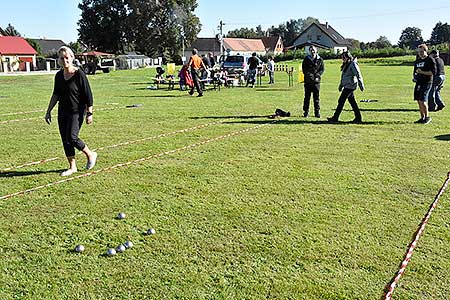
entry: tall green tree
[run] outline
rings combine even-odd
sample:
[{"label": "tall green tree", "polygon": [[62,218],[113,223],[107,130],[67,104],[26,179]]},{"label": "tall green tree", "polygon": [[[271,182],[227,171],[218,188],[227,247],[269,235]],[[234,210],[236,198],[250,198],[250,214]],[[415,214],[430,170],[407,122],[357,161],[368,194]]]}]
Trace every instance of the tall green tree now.
[{"label": "tall green tree", "polygon": [[423,43],[423,37],[422,39],[421,29],[420,29],[416,27],[408,27],[403,30],[398,42],[398,46],[402,48],[416,49],[419,44]]},{"label": "tall green tree", "polygon": [[4,32],[5,30],[6,35],[11,36],[19,36],[20,38],[21,34],[10,24],[7,24],[9,25],[5,28]]},{"label": "tall green tree", "polygon": [[240,28],[228,32],[226,36],[226,37],[233,38],[238,38],[255,39],[263,37],[265,35],[261,32],[259,33],[252,28]]},{"label": "tall green tree", "polygon": [[124,51],[129,41],[127,38],[129,30],[128,23],[128,12],[126,0],[82,0],[78,6],[81,11],[81,18],[78,22],[79,28],[79,39],[90,48],[101,51],[116,53]]},{"label": "tall green tree", "polygon": [[438,22],[433,29],[431,35],[429,42],[431,45],[435,45],[445,43],[450,43],[450,25],[446,23]]},{"label": "tall green tree", "polygon": [[386,36],[380,36],[374,43],[374,47],[378,49],[389,48],[393,46]]}]

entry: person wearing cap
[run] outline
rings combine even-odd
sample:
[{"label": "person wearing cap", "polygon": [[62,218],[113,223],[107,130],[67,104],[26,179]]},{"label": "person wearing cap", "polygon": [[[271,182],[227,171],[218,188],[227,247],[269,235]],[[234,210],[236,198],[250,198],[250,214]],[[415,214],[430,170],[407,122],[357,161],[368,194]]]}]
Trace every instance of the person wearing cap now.
[{"label": "person wearing cap", "polygon": [[418,55],[414,63],[414,72],[413,81],[415,82],[414,95],[414,100],[416,100],[418,104],[420,112],[420,119],[414,122],[420,124],[427,124],[431,122],[431,118],[428,114],[428,103],[427,103],[429,94],[432,88],[433,80],[433,76],[436,71],[436,65],[434,59],[428,55],[428,48],[426,44],[420,44],[417,49]]},{"label": "person wearing cap", "polygon": [[429,95],[428,103],[429,111],[439,111],[441,110],[446,106],[442,99],[440,92],[443,86],[445,79],[445,65],[443,59],[439,55],[439,50],[432,50],[430,53],[430,57],[434,59],[436,64],[436,70],[433,77],[433,83],[432,88]]},{"label": "person wearing cap", "polygon": [[307,118],[309,114],[309,110],[311,94],[313,95],[315,117],[320,118],[320,87],[321,77],[324,71],[324,66],[323,59],[318,55],[316,46],[310,46],[309,49],[310,54],[306,56],[302,63],[302,69],[304,76],[304,93],[305,93],[303,105],[303,116]]}]

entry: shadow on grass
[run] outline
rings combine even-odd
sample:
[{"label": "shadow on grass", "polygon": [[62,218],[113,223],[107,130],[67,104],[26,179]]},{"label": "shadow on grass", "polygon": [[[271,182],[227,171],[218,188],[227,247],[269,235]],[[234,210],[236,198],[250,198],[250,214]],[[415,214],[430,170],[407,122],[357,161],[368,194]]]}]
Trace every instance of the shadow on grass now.
[{"label": "shadow on grass", "polygon": [[268,115],[259,116],[251,115],[245,115],[241,116],[213,116],[195,117],[190,117],[190,119],[248,119],[263,118],[267,118],[270,116]]},{"label": "shadow on grass", "polygon": [[256,88],[255,91],[260,92],[271,92],[288,91],[292,91],[292,88]]},{"label": "shadow on grass", "polygon": [[[364,121],[360,123],[355,123],[351,121],[328,122],[328,121],[324,120],[292,119],[285,118],[287,119],[281,119],[273,124],[294,125],[304,124],[323,125],[332,125],[336,126],[336,125],[340,126],[345,125],[376,125],[397,124],[403,124],[403,122],[396,122],[374,121]],[[264,120],[238,121],[234,121],[224,122],[225,123],[245,123],[258,125],[259,124],[270,123],[271,119],[268,118]]]},{"label": "shadow on grass", "polygon": [[[377,109],[367,108],[360,108],[360,111],[377,112],[417,112],[420,110],[418,109],[397,108],[381,108]],[[351,110],[346,110],[349,111],[353,111]]]},{"label": "shadow on grass", "polygon": [[438,135],[434,137],[436,140],[443,141],[450,141],[450,134],[445,134],[443,135]]},{"label": "shadow on grass", "polygon": [[55,173],[60,173],[64,171],[66,169],[60,169],[60,170],[40,171],[14,171],[0,172],[0,178],[3,177],[20,177],[36,175],[40,174]]},{"label": "shadow on grass", "polygon": [[116,96],[114,97],[125,98],[166,98],[183,97],[192,97],[189,95],[180,94],[178,95],[126,95]]}]

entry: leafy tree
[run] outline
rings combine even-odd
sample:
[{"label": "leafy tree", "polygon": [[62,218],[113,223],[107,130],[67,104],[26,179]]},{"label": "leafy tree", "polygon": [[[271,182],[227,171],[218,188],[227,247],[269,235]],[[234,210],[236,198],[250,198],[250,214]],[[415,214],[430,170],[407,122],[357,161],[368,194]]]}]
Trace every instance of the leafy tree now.
[{"label": "leafy tree", "polygon": [[260,38],[264,36],[263,34],[259,34],[252,28],[239,28],[241,29],[236,29],[228,32],[226,36],[226,37],[233,38],[240,38],[255,39]]},{"label": "leafy tree", "polygon": [[42,50],[40,46],[35,40],[27,38],[24,39],[35,49],[38,54],[38,56],[42,56]]},{"label": "leafy tree", "polygon": [[5,28],[4,32],[5,32],[7,36],[19,36],[20,38],[21,34],[10,24],[7,24],[9,25]]},{"label": "leafy tree", "polygon": [[356,49],[360,49],[360,43],[361,45],[360,41],[355,39],[349,38],[350,39],[346,39],[351,43],[352,47],[351,45],[351,50]]},{"label": "leafy tree", "polygon": [[72,51],[76,54],[84,52],[85,49],[84,48],[80,42],[76,41],[77,42],[72,42],[68,43],[68,45],[67,46],[72,49]]},{"label": "leafy tree", "polygon": [[422,39],[421,29],[420,29],[416,27],[408,27],[403,30],[399,40],[398,42],[398,46],[402,48],[416,49],[419,44],[423,43],[423,37]]},{"label": "leafy tree", "polygon": [[444,43],[450,43],[450,25],[446,23],[444,24],[440,22],[438,22],[432,31],[431,36],[429,43],[432,45],[436,45]]},{"label": "leafy tree", "polygon": [[289,45],[293,43],[294,40],[300,33],[314,22],[319,23],[319,19],[312,17],[308,17],[305,19],[291,19],[288,21],[279,25],[278,27],[273,26],[269,28],[269,32],[271,36],[281,36],[283,40],[285,45]]},{"label": "leafy tree", "polygon": [[127,43],[127,32],[129,32],[127,25],[127,19],[128,13],[126,0],[82,0],[78,6],[81,11],[81,18],[78,22],[79,28],[79,39],[85,43],[90,48],[101,51],[115,53],[124,51]]},{"label": "leafy tree", "polygon": [[387,48],[393,47],[390,41],[384,36],[380,36],[374,43],[374,48],[380,49]]}]

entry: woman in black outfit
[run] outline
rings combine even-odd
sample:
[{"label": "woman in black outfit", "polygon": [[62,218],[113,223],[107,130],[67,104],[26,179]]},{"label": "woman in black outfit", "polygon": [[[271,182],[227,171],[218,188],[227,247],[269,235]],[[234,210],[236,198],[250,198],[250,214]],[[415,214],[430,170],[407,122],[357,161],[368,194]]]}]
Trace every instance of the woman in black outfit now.
[{"label": "woman in black outfit", "polygon": [[97,157],[97,153],[90,150],[88,147],[78,136],[85,115],[86,113],[86,123],[90,125],[93,121],[93,98],[89,83],[85,74],[73,65],[74,58],[74,53],[70,48],[63,46],[58,51],[58,63],[63,69],[56,73],[53,93],[49,103],[45,119],[49,125],[52,121],[51,116],[51,112],[58,101],[58,123],[65,154],[69,163],[69,168],[60,174],[62,176],[69,176],[78,171],[75,159],[75,148],[81,151],[86,155],[87,159],[86,169],[92,169],[95,165]]}]

